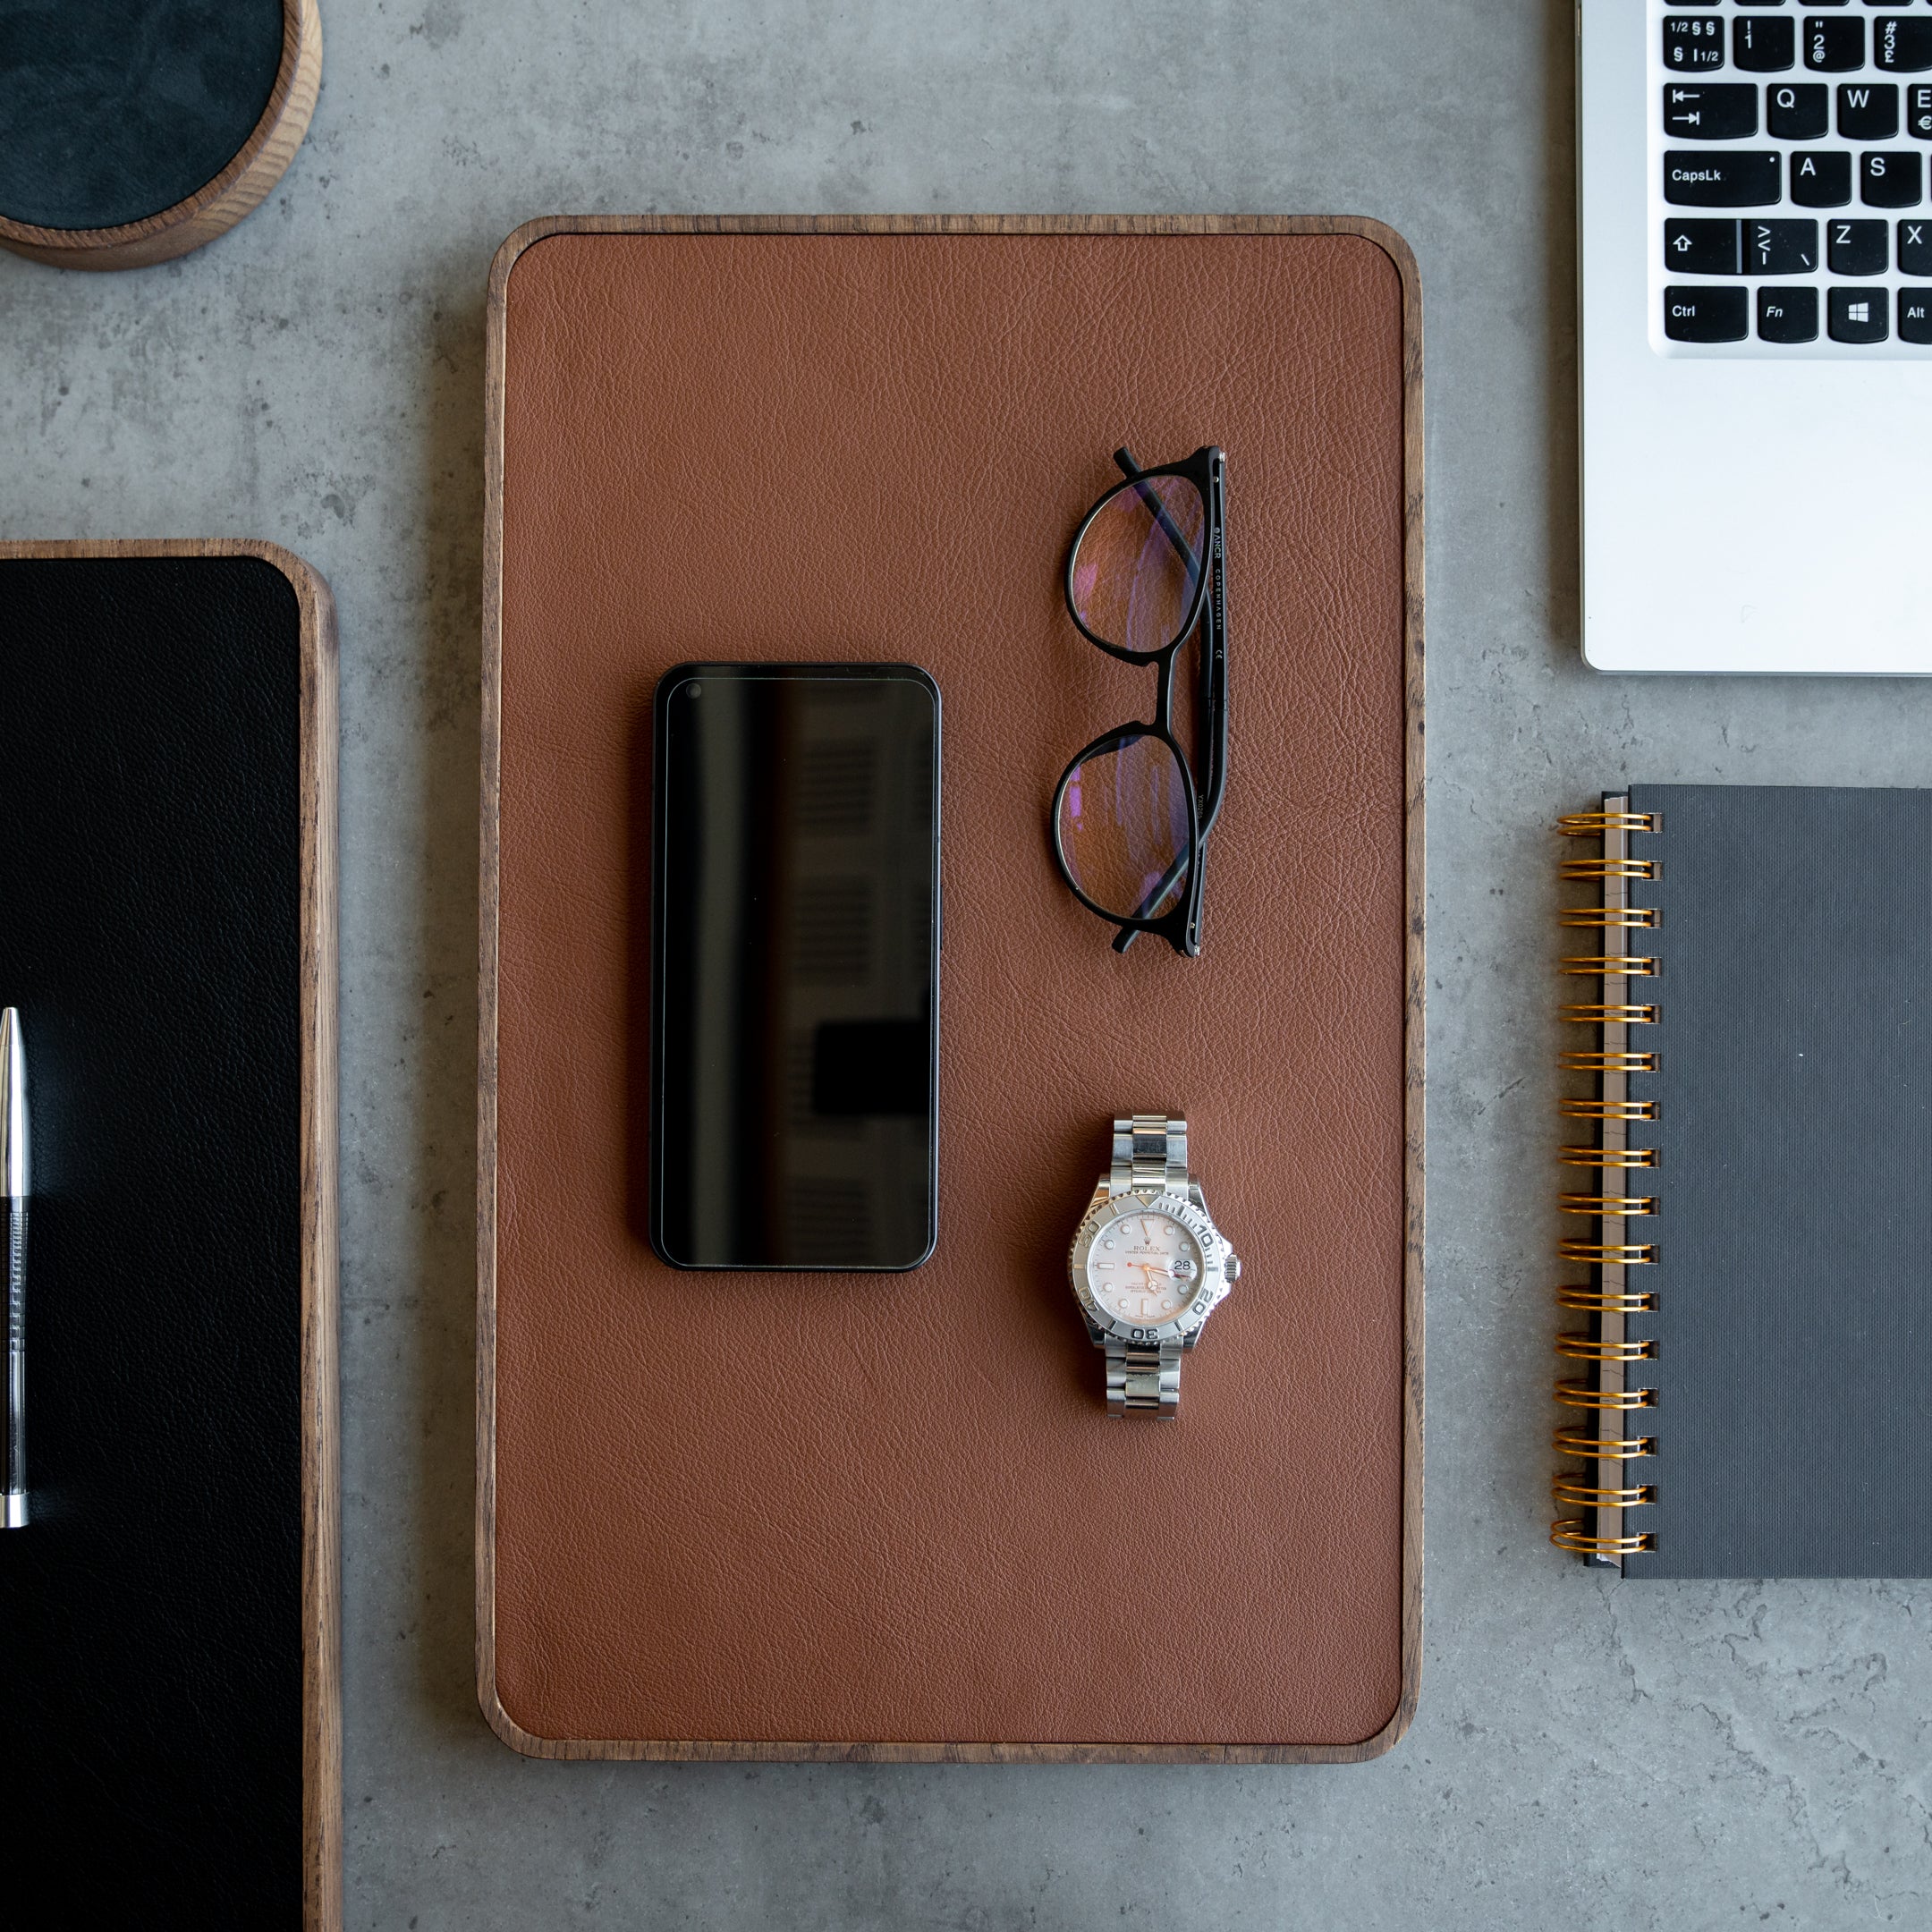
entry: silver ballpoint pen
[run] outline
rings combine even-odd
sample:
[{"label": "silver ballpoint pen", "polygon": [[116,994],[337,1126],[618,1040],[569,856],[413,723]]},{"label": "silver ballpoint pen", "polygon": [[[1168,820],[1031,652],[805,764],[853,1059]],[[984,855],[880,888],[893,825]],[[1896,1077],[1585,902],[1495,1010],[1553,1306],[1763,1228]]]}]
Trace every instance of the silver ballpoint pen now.
[{"label": "silver ballpoint pen", "polygon": [[5,1259],[8,1292],[8,1346],[5,1528],[23,1527],[29,1520],[29,1496],[26,1469],[25,1309],[28,1199],[30,1191],[29,1121],[23,1037],[17,1010],[10,1006],[0,1012],[0,1186],[4,1186]]}]

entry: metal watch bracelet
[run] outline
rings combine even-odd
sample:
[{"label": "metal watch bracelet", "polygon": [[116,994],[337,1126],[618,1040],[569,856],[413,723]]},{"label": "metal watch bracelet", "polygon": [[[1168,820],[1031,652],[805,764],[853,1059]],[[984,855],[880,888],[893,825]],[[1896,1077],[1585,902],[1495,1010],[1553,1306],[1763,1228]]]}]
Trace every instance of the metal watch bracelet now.
[{"label": "metal watch bracelet", "polygon": [[[1112,1161],[1106,1182],[1109,1197],[1151,1189],[1188,1198],[1191,1191],[1186,1121],[1143,1115],[1114,1119]],[[1136,1346],[1112,1336],[1104,1343],[1107,1412],[1111,1417],[1140,1414],[1173,1419],[1178,1412],[1182,1344],[1176,1341],[1156,1347]]]}]

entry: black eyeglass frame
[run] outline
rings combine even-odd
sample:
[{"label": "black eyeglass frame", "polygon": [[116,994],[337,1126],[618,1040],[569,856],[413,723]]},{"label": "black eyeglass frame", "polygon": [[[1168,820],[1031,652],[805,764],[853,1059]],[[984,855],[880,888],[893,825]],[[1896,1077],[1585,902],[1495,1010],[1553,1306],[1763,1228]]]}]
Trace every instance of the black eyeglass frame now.
[{"label": "black eyeglass frame", "polygon": [[[1101,734],[1075,755],[1063,770],[1053,796],[1050,821],[1055,861],[1067,886],[1082,905],[1117,928],[1113,948],[1123,953],[1142,931],[1159,936],[1186,958],[1199,956],[1206,842],[1219,816],[1224,790],[1227,751],[1225,560],[1225,455],[1218,446],[1208,445],[1180,463],[1141,470],[1124,447],[1114,453],[1126,480],[1105,493],[1082,518],[1069,547],[1063,590],[1070,616],[1086,640],[1121,662],[1157,667],[1156,715],[1151,724],[1131,720]],[[1178,760],[1184,779],[1189,826],[1187,851],[1175,863],[1186,866],[1187,889],[1169,911],[1151,918],[1123,915],[1096,902],[1080,886],[1068,859],[1062,835],[1062,805],[1075,774],[1087,760],[1148,736],[1159,739]],[[1197,580],[1191,606],[1172,641],[1153,651],[1136,651],[1096,634],[1080,617],[1072,579],[1080,544],[1096,518],[1124,492],[1166,475],[1194,483],[1204,504],[1203,559],[1198,559],[1156,492],[1141,489],[1157,525],[1196,567]],[[1204,767],[1200,779],[1172,730],[1174,665],[1178,653],[1198,629],[1201,633],[1198,718]],[[1170,868],[1141,903],[1157,905],[1173,886],[1177,868]]]}]

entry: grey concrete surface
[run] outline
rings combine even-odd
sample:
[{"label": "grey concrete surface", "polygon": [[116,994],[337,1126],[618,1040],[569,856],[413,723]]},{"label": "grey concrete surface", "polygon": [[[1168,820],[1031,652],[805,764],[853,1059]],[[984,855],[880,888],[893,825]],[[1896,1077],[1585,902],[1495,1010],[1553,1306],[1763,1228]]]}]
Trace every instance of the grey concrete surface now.
[{"label": "grey concrete surface", "polygon": [[[326,572],[340,602],[343,682],[343,1064],[347,1922],[352,1928],[674,1927],[846,1928],[1171,1926],[1466,1928],[1923,1925],[1932,1919],[1932,1598],[1926,1587],[1862,1583],[1620,1587],[1593,1580],[1546,1547],[1553,1267],[1552,818],[1616,779],[1932,784],[1932,687],[1899,683],[1609,681],[1577,656],[1570,10],[1561,0],[325,0],[326,77],[311,137],[270,202],[233,234],[180,263],[113,277],[81,277],[0,256],[0,535],[258,535],[287,543]],[[1393,222],[1419,255],[1428,306],[1430,932],[1427,1631],[1420,1716],[1399,1749],[1354,1768],[669,1768],[525,1763],[483,1726],[471,1695],[472,1087],[483,297],[491,252],[515,224],[546,212],[683,210],[1356,211]]]}]

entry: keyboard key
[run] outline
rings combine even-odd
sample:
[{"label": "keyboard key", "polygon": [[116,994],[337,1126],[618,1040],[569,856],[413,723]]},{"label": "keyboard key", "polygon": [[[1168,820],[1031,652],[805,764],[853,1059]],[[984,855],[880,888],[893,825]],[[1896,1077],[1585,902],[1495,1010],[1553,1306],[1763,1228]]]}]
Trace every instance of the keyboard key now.
[{"label": "keyboard key", "polygon": [[1791,199],[1798,205],[1815,208],[1834,208],[1846,205],[1852,199],[1852,157],[1843,151],[1811,150],[1792,155]]},{"label": "keyboard key", "polygon": [[1724,153],[1667,150],[1665,156],[1665,199],[1671,203],[1698,207],[1736,208],[1774,205],[1781,199],[1781,156],[1775,151],[1741,151]]},{"label": "keyboard key", "polygon": [[1834,341],[1852,344],[1868,344],[1885,341],[1889,334],[1889,296],[1885,287],[1855,289],[1832,288],[1828,292],[1829,335]]},{"label": "keyboard key", "polygon": [[1758,292],[1758,332],[1761,341],[1786,345],[1817,341],[1819,331],[1819,309],[1818,290],[1809,287],[1765,288]]},{"label": "keyboard key", "polygon": [[1897,151],[1864,154],[1860,158],[1860,194],[1866,206],[1891,208],[1917,207],[1922,199],[1922,157],[1916,151]]},{"label": "keyboard key", "polygon": [[1919,73],[1932,69],[1932,21],[1920,17],[1909,20],[1890,20],[1874,24],[1874,64],[1883,71]]},{"label": "keyboard key", "polygon": [[1862,19],[1837,19],[1818,15],[1807,15],[1803,24],[1804,61],[1809,69],[1826,72],[1852,72],[1865,65],[1865,30]]},{"label": "keyboard key", "polygon": [[1665,221],[1664,265],[1674,273],[1706,275],[1734,275],[1742,271],[1740,225],[1736,220],[1676,219]]},{"label": "keyboard key", "polygon": [[1855,276],[1881,275],[1887,267],[1889,246],[1888,223],[1873,220],[1840,220],[1827,223],[1827,265],[1831,274]]},{"label": "keyboard key", "polygon": [[1695,287],[1673,285],[1665,290],[1665,334],[1670,340],[1698,343],[1728,343],[1746,339],[1749,334],[1749,292],[1744,287]]},{"label": "keyboard key", "polygon": [[1757,21],[1740,18],[1733,22],[1733,58],[1736,66],[1748,72],[1770,72],[1790,70],[1795,64],[1796,34],[1794,22],[1789,19]]},{"label": "keyboard key", "polygon": [[1932,292],[1902,289],[1899,293],[1898,330],[1901,340],[1920,345],[1932,345]]},{"label": "keyboard key", "polygon": [[1932,85],[1919,85],[1907,89],[1906,114],[1907,131],[1916,139],[1932,140]]},{"label": "keyboard key", "polygon": [[1670,219],[1665,224],[1664,266],[1677,275],[1735,275],[1744,271],[1744,249],[1741,224],[1733,220]]},{"label": "keyboard key", "polygon": [[1932,222],[1922,220],[1902,221],[1897,224],[1897,264],[1901,275],[1932,279]]},{"label": "keyboard key", "polygon": [[1717,84],[1700,86],[1673,83],[1665,88],[1664,129],[1670,137],[1699,140],[1721,140],[1750,138],[1758,133],[1758,89],[1751,84]]},{"label": "keyboard key", "polygon": [[1818,265],[1818,224],[1809,219],[1775,219],[1743,223],[1744,272],[1759,276],[1811,273]]},{"label": "keyboard key", "polygon": [[1899,97],[1895,84],[1841,84],[1837,90],[1838,130],[1840,138],[1857,141],[1881,141],[1894,140],[1899,132]]},{"label": "keyboard key", "polygon": [[1663,22],[1664,64],[1673,71],[1706,70],[1724,65],[1723,29],[1721,20],[1681,14],[1667,14]]},{"label": "keyboard key", "polygon": [[1791,140],[1815,140],[1829,133],[1829,92],[1825,83],[1792,83],[1767,87],[1767,132],[1775,138]]}]

